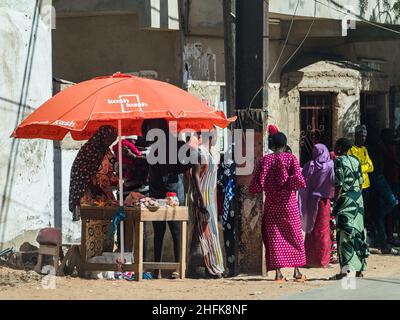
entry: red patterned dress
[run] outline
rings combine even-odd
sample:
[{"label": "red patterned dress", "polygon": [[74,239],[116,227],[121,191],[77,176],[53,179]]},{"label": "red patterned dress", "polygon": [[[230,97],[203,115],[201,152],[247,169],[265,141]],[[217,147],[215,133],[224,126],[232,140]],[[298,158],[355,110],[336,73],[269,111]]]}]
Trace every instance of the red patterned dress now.
[{"label": "red patterned dress", "polygon": [[266,258],[267,270],[273,270],[288,267],[300,267],[306,265],[306,259],[302,232],[301,221],[296,194],[297,190],[306,186],[297,158],[293,155],[288,153],[277,153],[265,155],[259,162],[250,185],[250,192],[255,193],[265,192],[264,213],[262,223],[262,234],[263,240],[266,250]]}]

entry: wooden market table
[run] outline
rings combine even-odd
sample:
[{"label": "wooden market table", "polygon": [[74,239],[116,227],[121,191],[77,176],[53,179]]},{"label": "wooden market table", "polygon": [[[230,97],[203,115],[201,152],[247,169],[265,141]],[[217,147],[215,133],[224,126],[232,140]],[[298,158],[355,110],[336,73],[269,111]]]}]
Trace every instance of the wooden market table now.
[{"label": "wooden market table", "polygon": [[[154,211],[145,208],[125,207],[125,213],[126,217],[124,221],[127,228],[133,230],[134,240],[131,246],[134,256],[133,264],[123,264],[123,271],[128,271],[135,272],[135,280],[138,281],[142,280],[142,276],[143,270],[158,269],[179,271],[181,279],[185,278],[186,267],[187,223],[189,218],[188,207],[179,206],[177,207],[161,207]],[[143,262],[143,223],[151,221],[181,221],[180,263],[164,262]],[[87,222],[91,220],[106,220],[111,221],[113,217],[118,211],[118,207],[102,207],[82,206],[80,209],[82,223],[81,244],[81,264],[83,271],[118,271],[118,264],[96,263],[91,263],[87,261],[86,239]],[[124,240],[129,236],[129,230],[125,235]],[[127,244],[130,245],[129,238]]]}]

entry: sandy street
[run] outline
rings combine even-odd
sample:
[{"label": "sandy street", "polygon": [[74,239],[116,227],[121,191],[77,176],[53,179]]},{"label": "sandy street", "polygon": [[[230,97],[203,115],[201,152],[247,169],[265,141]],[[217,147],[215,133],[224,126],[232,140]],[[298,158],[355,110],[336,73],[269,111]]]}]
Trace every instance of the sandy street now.
[{"label": "sandy street", "polygon": [[[270,299],[283,298],[288,295],[299,294],[332,284],[327,278],[338,272],[338,264],[331,268],[323,269],[302,269],[309,279],[307,283],[296,283],[291,280],[285,284],[273,283],[274,272],[269,272],[267,279],[259,276],[241,276],[229,279],[213,280],[194,280],[190,279],[182,280],[145,280],[139,283],[122,280],[86,280],[68,277],[58,277],[56,281],[56,289],[42,289],[40,277],[34,272],[17,271],[0,266],[0,299],[105,299],[142,299],[146,300],[159,299],[243,299]],[[378,255],[371,255],[368,261],[368,269],[365,274],[366,278],[370,277],[377,278],[400,278],[400,256]],[[291,279],[292,271],[288,269],[284,271],[285,276]]]}]

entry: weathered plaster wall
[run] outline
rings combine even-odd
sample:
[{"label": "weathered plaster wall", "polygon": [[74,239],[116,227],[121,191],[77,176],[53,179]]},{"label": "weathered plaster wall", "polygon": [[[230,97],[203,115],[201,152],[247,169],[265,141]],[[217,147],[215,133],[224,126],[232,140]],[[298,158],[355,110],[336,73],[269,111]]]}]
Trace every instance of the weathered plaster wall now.
[{"label": "weathered plaster wall", "polygon": [[79,150],[74,148],[63,148],[62,151],[62,209],[62,223],[63,241],[68,242],[79,243],[81,236],[81,221],[72,222],[72,214],[69,210],[69,202],[68,204],[69,196],[70,173],[73,162]]},{"label": "weathered plaster wall", "polygon": [[223,13],[222,0],[187,0],[184,2],[189,3],[189,15],[187,19],[189,25],[188,27],[191,35],[203,35],[216,36],[223,37]]},{"label": "weathered plaster wall", "polygon": [[224,82],[225,80],[224,46],[223,38],[194,37],[190,36],[185,39],[186,42],[184,48],[183,56],[185,68],[184,73],[184,81],[191,80],[209,81]]},{"label": "weathered plaster wall", "polygon": [[382,41],[360,42],[355,43],[351,46],[343,44],[335,48],[334,52],[341,55],[346,56],[349,60],[356,61],[360,58],[366,58],[380,60],[384,63],[381,64],[381,71],[387,75],[388,81],[391,85],[400,85],[400,66],[398,62],[398,58],[400,55],[400,40],[393,39],[392,41]]},{"label": "weathered plaster wall", "polygon": [[99,75],[107,75],[118,71],[123,72],[136,72],[142,70],[153,70],[157,72],[160,80],[166,81],[179,85],[181,76],[180,54],[180,36],[178,31],[158,31],[140,30],[137,14],[122,14],[120,15],[108,15],[85,17],[66,17],[57,19],[57,28],[53,33],[53,46],[54,76],[76,82],[86,80]]},{"label": "weathered plaster wall", "polygon": [[[16,140],[9,138],[16,125],[52,95],[51,36],[51,30],[44,17],[39,14],[36,5],[36,1],[8,1],[0,0],[0,112],[1,116],[0,131],[0,248],[11,247],[18,249],[20,244],[24,241],[34,241],[39,229],[53,224],[53,179],[52,142],[43,140]],[[42,9],[46,6],[51,5],[51,1],[42,1]]]},{"label": "weathered plaster wall", "polygon": [[[338,64],[321,61],[314,64],[302,68],[295,72],[283,73],[280,84],[269,84],[269,123],[274,123],[278,125],[281,130],[287,134],[289,143],[294,153],[299,156],[300,122],[300,96],[301,92],[325,92],[334,94],[333,105],[333,120],[332,125],[333,141],[343,136],[352,138],[354,127],[360,122],[360,95],[361,91],[372,91],[383,92],[388,90],[388,85],[387,78],[384,74],[375,72],[361,72],[357,70],[347,68]],[[385,119],[386,112],[386,104],[382,104],[382,111]]]}]

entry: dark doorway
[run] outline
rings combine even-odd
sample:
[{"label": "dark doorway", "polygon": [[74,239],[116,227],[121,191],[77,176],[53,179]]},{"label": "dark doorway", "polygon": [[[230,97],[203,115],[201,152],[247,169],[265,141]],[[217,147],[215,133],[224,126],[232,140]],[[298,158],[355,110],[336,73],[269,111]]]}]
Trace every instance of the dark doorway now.
[{"label": "dark doorway", "polygon": [[379,95],[376,93],[368,93],[364,92],[360,94],[360,97],[361,124],[365,124],[369,133],[367,137],[366,146],[370,149],[375,147],[379,143],[379,139],[380,131],[384,129],[381,125],[382,109],[379,103]]},{"label": "dark doorway", "polygon": [[301,93],[300,98],[300,120],[301,124],[300,143],[300,162],[302,166],[312,159],[312,150],[315,144],[320,143],[325,144],[330,151],[332,147],[332,116],[333,94],[329,93]]}]

